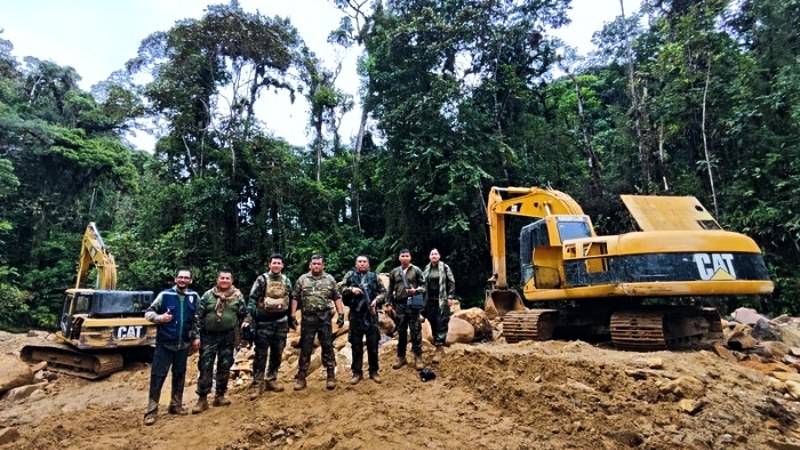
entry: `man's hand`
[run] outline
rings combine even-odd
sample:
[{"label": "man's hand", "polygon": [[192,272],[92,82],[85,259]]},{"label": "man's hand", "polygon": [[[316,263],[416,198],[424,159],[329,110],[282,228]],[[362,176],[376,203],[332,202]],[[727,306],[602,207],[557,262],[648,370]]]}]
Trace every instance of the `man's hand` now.
[{"label": "man's hand", "polygon": [[241,323],[241,328],[242,330],[246,329],[250,327],[250,322],[246,320]]},{"label": "man's hand", "polygon": [[192,354],[196,352],[200,349],[200,344],[201,342],[199,338],[195,338],[192,344],[191,352]]},{"label": "man's hand", "polygon": [[344,324],[345,320],[343,311],[342,313],[338,313],[337,326],[341,328]]},{"label": "man's hand", "polygon": [[452,297],[448,297],[447,301],[448,303],[448,305],[451,309],[453,307],[455,303],[455,299]]},{"label": "man's hand", "polygon": [[169,309],[165,313],[158,316],[158,322],[163,324],[168,323],[172,321],[173,317]]},{"label": "man's hand", "polygon": [[294,316],[290,316],[292,315],[288,316],[288,327],[292,329],[292,330],[296,330],[297,328],[297,321]]},{"label": "man's hand", "polygon": [[352,287],[354,288],[351,288],[351,291],[355,296],[359,296],[363,294],[363,292],[360,288],[356,287]]}]

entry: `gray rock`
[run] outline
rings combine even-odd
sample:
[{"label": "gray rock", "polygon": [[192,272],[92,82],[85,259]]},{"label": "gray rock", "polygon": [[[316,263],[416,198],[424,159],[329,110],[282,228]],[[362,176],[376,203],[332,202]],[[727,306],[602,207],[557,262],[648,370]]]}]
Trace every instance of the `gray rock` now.
[{"label": "gray rock", "polygon": [[755,338],[762,341],[781,341],[781,331],[779,327],[771,323],[766,319],[759,319],[752,328],[751,335]]},{"label": "gray rock", "polygon": [[769,319],[765,316],[760,314],[754,309],[741,307],[735,310],[732,315],[734,320],[737,322],[753,326],[752,325],[756,324],[759,320],[763,319],[768,321]]}]

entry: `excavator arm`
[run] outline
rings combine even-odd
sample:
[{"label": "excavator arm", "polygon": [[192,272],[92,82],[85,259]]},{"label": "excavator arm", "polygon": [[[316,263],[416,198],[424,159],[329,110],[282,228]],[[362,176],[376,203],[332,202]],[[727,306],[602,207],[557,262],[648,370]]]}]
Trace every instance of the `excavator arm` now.
[{"label": "excavator arm", "polygon": [[87,227],[83,236],[75,288],[80,289],[85,281],[88,273],[92,265],[97,268],[97,288],[100,289],[112,290],[116,289],[117,281],[117,270],[114,258],[106,246],[94,222],[90,222]]},{"label": "excavator arm", "polygon": [[487,207],[490,241],[490,248],[492,259],[493,275],[490,281],[495,289],[507,289],[506,262],[505,215],[510,215],[527,217],[542,218],[552,215],[584,215],[583,211],[579,204],[570,196],[562,192],[550,189],[510,187],[506,188],[492,187],[488,197]]}]

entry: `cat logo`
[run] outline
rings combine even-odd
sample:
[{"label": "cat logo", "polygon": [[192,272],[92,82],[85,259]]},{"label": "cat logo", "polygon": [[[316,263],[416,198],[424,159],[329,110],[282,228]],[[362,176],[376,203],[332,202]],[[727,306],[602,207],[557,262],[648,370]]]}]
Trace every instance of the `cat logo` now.
[{"label": "cat logo", "polygon": [[142,331],[143,327],[141,325],[137,326],[132,325],[130,326],[123,326],[117,327],[114,335],[117,340],[137,339],[141,338]]},{"label": "cat logo", "polygon": [[700,278],[705,281],[714,280],[720,281],[737,279],[733,263],[734,256],[730,253],[696,253],[693,258],[698,270]]}]

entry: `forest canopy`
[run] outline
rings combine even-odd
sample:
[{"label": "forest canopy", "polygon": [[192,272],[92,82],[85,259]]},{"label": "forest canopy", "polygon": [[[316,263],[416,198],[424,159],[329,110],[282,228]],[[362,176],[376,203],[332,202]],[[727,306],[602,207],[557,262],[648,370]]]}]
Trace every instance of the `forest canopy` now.
[{"label": "forest canopy", "polygon": [[[335,0],[343,18],[328,44],[359,48],[360,90],[346,93],[337,83],[337,69],[324,66],[288,19],[244,10],[236,3],[208,6],[202,18],[181,20],[166,30],[153,30],[125,66],[87,92],[79,87],[80,76],[74,69],[29,56],[21,60],[12,55],[13,43],[0,37],[0,327],[55,327],[65,287],[73,286],[82,232],[90,220],[96,222],[117,261],[121,288],[158,290],[168,285],[177,266],[192,267],[198,290],[210,287],[218,267],[232,267],[238,285],[247,290],[273,251],[284,254],[292,278],[304,272],[311,253],[326,255],[328,272],[340,279],[358,254],[369,255],[374,269],[388,271],[402,246],[410,248],[417,264],[425,264],[429,250],[436,246],[455,273],[458,295],[468,304],[480,304],[491,271],[484,201],[491,186],[549,186],[574,196],[604,235],[630,230],[618,194],[695,195],[727,229],[750,235],[762,249],[776,292],[764,303],[771,313],[800,313],[800,83],[800,0],[648,1],[594,33],[595,51],[584,58],[552,34],[568,23],[569,0],[474,1],[470,0]],[[294,146],[268,132],[269,119],[258,115],[255,104],[266,91],[281,91],[309,102],[307,146]],[[153,152],[134,149],[124,137],[146,119],[165,124]],[[358,135],[344,135],[339,128],[357,98],[363,107]]]}]

